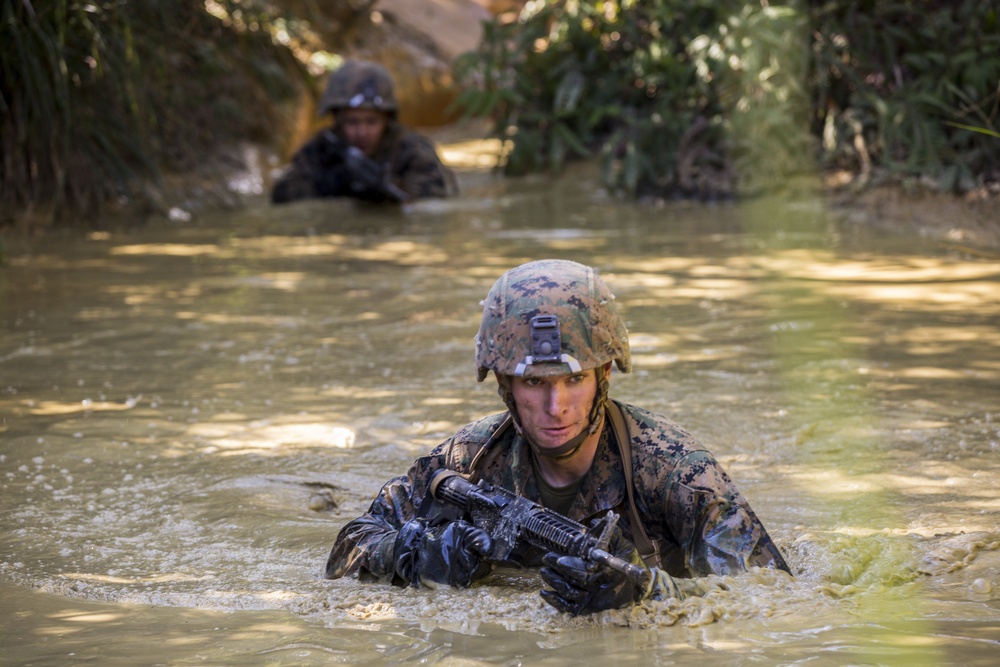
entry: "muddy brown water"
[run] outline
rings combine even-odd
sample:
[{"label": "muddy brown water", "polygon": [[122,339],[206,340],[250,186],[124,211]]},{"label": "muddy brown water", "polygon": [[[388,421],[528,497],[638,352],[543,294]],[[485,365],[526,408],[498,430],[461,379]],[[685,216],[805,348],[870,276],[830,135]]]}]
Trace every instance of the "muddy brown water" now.
[{"label": "muddy brown water", "polygon": [[[460,198],[389,211],[339,202],[307,202],[276,209],[261,201],[242,210],[170,225],[12,242],[0,277],[0,663],[15,665],[383,665],[772,664],[987,665],[1000,654],[1000,264],[915,238],[847,232],[818,199],[796,197],[723,205],[624,206],[603,195],[588,173],[552,180],[503,181],[469,170]],[[321,579],[323,562],[340,525],[362,512],[381,484],[466,422],[502,408],[491,380],[476,385],[472,357],[481,301],[495,277],[514,264],[543,257],[569,258],[596,266],[613,287],[629,323],[636,373],[612,377],[612,395],[671,416],[696,434],[722,460],[787,556],[795,578],[768,571],[703,580],[704,596],[572,620],[541,602],[534,572],[502,571],[470,590],[419,590]]]}]

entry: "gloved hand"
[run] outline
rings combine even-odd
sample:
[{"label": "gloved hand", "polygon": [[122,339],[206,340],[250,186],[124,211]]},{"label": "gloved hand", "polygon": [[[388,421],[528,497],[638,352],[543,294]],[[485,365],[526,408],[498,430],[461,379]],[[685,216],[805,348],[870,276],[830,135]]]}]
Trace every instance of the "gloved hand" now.
[{"label": "gloved hand", "polygon": [[392,559],[395,576],[395,584],[404,586],[411,584],[415,586],[419,584],[417,569],[418,549],[427,529],[425,522],[417,519],[408,521],[397,533],[394,542]]},{"label": "gloved hand", "polygon": [[492,540],[484,530],[464,521],[455,521],[440,526],[427,532],[424,536],[419,549],[418,568],[420,583],[430,587],[447,585],[459,587],[467,587],[473,582],[487,575],[492,567],[485,559],[492,549]]},{"label": "gloved hand", "polygon": [[384,181],[383,169],[378,163],[367,156],[358,148],[351,146],[346,146],[344,153],[344,163],[351,177],[350,188],[357,194],[363,194],[367,192],[377,192],[381,190],[381,186]]},{"label": "gloved hand", "polygon": [[464,521],[456,521],[430,527],[420,520],[412,520],[404,525],[395,538],[394,553],[394,568],[398,577],[413,586],[423,585],[433,587],[448,585],[464,588],[489,573],[491,566],[485,559],[492,548],[492,540],[485,531]]},{"label": "gloved hand", "polygon": [[[559,610],[576,616],[629,606],[646,598],[663,599],[670,597],[678,597],[676,586],[668,574],[657,568],[650,569],[648,579],[637,583],[625,575],[605,565],[575,557],[548,553],[543,558],[544,567],[540,570],[541,577],[552,590],[541,590],[541,596],[546,602]],[[615,526],[611,534],[607,550],[611,554],[646,569],[645,564],[634,545],[623,536],[621,529]]]},{"label": "gloved hand", "polygon": [[388,200],[399,203],[408,199],[407,194],[393,184],[387,176],[385,168],[377,162],[366,155],[358,148],[351,146],[345,150],[344,164],[350,179],[349,187],[356,198],[375,202],[379,202]]},{"label": "gloved hand", "polygon": [[327,183],[324,177],[319,178],[316,188],[321,194],[325,192],[338,196],[342,194],[341,188],[345,187],[350,190],[351,196],[363,201],[376,202],[390,201],[400,203],[409,200],[409,195],[391,182],[386,173],[386,167],[368,156],[360,149],[350,145],[332,130],[324,130],[321,135],[326,141],[319,144],[324,162],[334,169],[338,175],[334,183]]}]

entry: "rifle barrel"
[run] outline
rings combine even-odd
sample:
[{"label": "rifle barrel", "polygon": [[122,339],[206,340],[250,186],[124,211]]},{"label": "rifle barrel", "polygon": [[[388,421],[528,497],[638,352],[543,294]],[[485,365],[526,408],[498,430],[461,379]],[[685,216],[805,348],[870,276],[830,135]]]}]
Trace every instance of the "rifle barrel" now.
[{"label": "rifle barrel", "polygon": [[639,583],[644,585],[648,585],[650,577],[649,571],[645,568],[632,563],[621,558],[613,555],[602,549],[595,548],[591,550],[589,555],[590,559],[597,561],[625,575],[634,582]]}]

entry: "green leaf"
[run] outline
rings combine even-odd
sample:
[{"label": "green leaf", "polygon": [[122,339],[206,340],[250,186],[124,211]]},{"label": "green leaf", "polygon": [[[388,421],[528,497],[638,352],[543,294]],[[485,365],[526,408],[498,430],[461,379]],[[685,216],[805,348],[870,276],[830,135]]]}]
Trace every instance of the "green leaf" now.
[{"label": "green leaf", "polygon": [[950,126],[969,131],[1000,139],[1000,132],[998,132],[988,128],[946,121],[944,124]]},{"label": "green leaf", "polygon": [[578,156],[585,157],[591,155],[588,149],[573,130],[569,126],[564,123],[556,123],[553,128],[555,136],[568,147],[574,151]]},{"label": "green leaf", "polygon": [[585,81],[583,74],[578,69],[571,69],[563,76],[556,89],[553,108],[553,112],[558,116],[562,115],[566,115],[575,111],[579,102],[584,89]]}]

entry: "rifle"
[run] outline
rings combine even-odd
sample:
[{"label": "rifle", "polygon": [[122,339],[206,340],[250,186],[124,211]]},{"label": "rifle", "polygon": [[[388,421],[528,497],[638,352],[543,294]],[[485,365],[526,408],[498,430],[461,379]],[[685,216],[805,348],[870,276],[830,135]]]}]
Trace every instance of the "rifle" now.
[{"label": "rifle", "polygon": [[492,539],[492,549],[486,560],[500,563],[509,562],[510,556],[519,540],[545,550],[603,564],[624,574],[637,584],[646,588],[652,578],[649,570],[613,555],[607,551],[608,542],[619,517],[615,512],[608,512],[603,519],[604,524],[597,536],[583,525],[528,499],[483,481],[473,484],[455,470],[442,469],[433,474],[429,488],[430,497],[461,509],[468,515],[474,525],[486,531]]},{"label": "rifle", "polygon": [[393,202],[400,203],[409,199],[407,193],[391,182],[388,178],[384,167],[370,158],[358,148],[350,145],[334,132],[330,130],[324,130],[322,134],[333,154],[338,155],[351,179],[351,189],[359,193],[368,192],[376,193]]}]

